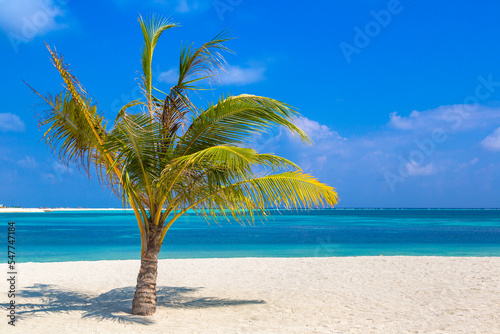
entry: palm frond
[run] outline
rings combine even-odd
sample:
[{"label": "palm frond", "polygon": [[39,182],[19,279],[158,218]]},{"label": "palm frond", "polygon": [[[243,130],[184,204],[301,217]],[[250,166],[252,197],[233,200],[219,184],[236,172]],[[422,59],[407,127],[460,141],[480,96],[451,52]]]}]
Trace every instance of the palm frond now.
[{"label": "palm frond", "polygon": [[246,221],[252,223],[255,214],[266,215],[268,209],[277,208],[297,208],[301,209],[327,207],[333,206],[338,203],[338,195],[334,188],[320,182],[311,175],[298,171],[290,171],[277,174],[267,175],[239,181],[226,186],[211,189],[206,187],[195,192],[190,192],[185,205],[179,213],[173,217],[163,228],[162,239],[171,225],[183,214],[191,209],[199,211],[203,216],[215,218],[219,216],[227,217],[229,215],[242,224]]},{"label": "palm frond", "polygon": [[141,60],[142,60],[143,78],[143,87],[151,119],[153,117],[153,111],[151,95],[152,93],[152,59],[154,50],[158,40],[163,32],[166,30],[178,26],[165,18],[158,17],[153,15],[148,21],[144,21],[143,17],[139,15],[139,22],[143,33],[144,43]]},{"label": "palm frond", "polygon": [[191,102],[187,93],[189,91],[203,90],[202,88],[193,84],[199,81],[213,79],[217,76],[219,70],[223,70],[224,66],[227,63],[221,53],[224,51],[232,52],[222,44],[230,39],[224,31],[215,37],[210,41],[195,49],[192,44],[181,49],[179,68],[179,75],[178,82],[170,89],[170,93],[166,96],[162,104],[161,108],[155,108],[156,119],[163,124],[165,131],[169,137],[173,137],[181,127],[185,126],[185,115],[189,113],[196,113],[197,109]]},{"label": "palm frond", "polygon": [[291,168],[299,170],[301,168],[287,159],[271,154],[259,154],[254,149],[225,145],[213,146],[189,155],[185,155],[174,160],[173,163],[184,168],[207,169],[219,169],[231,173],[235,173],[235,176],[242,176],[238,173],[249,172],[256,166],[267,167],[274,171],[283,168]]},{"label": "palm frond", "polygon": [[124,106],[122,107],[118,113],[116,118],[115,119],[115,123],[119,121],[120,119],[126,115],[127,108],[128,109],[138,105],[144,105],[144,103],[139,100],[133,100],[129,102]]},{"label": "palm frond", "polygon": [[157,147],[160,143],[160,136],[158,124],[150,122],[150,118],[144,114],[137,114],[135,115],[124,115],[115,125],[115,126],[108,136],[104,146],[107,152],[115,152],[116,156],[116,162],[120,164],[123,172],[127,174],[129,181],[133,186],[125,190],[132,189],[135,191],[141,191],[147,195],[146,206],[151,207],[154,202],[154,189],[153,185],[154,181],[158,176],[158,157]]},{"label": "palm frond", "polygon": [[310,140],[304,131],[297,127],[293,122],[293,116],[299,114],[285,103],[273,99],[252,95],[244,94],[220,99],[219,103],[208,108],[197,117],[193,119],[191,124],[177,146],[176,151],[177,156],[188,155],[212,146],[227,144],[239,144],[249,141],[254,134],[268,130],[272,126],[283,126],[299,136],[303,141],[310,143]]},{"label": "palm frond", "polygon": [[221,52],[232,52],[229,48],[225,47],[223,43],[233,38],[228,37],[227,32],[223,31],[223,32],[214,37],[212,40],[195,49],[193,48],[193,44],[184,46],[181,51],[180,55],[179,72],[179,77],[177,85],[175,86],[177,90],[195,90],[201,88],[193,85],[193,84],[199,81],[212,78],[218,74],[218,70],[222,70],[226,64],[226,62]]},{"label": "palm frond", "polygon": [[[48,107],[40,115],[38,127],[49,126],[44,133],[43,137],[51,150],[57,153],[59,160],[66,165],[74,165],[82,168],[90,178],[91,167],[95,168],[99,181],[118,194],[119,176],[115,172],[107,173],[112,163],[103,151],[101,140],[108,134],[105,132],[106,124],[102,115],[98,113],[97,105],[93,103],[90,97],[81,96],[78,104],[70,91],[66,90],[53,96],[49,94],[45,97],[30,87],[39,96],[45,101]],[[81,105],[84,105],[86,110],[82,110]]]}]

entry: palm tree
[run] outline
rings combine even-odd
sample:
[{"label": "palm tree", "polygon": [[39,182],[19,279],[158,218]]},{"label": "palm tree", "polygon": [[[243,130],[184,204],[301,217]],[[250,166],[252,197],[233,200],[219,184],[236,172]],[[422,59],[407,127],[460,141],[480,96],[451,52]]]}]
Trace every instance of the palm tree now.
[{"label": "palm tree", "polygon": [[254,135],[267,130],[271,126],[282,126],[309,143],[307,135],[293,123],[296,112],[291,106],[273,99],[252,95],[224,96],[204,109],[196,107],[189,98],[191,94],[203,88],[196,86],[201,80],[213,80],[226,63],[220,52],[229,51],[223,44],[229,39],[223,33],[198,48],[186,45],[181,49],[178,81],[167,94],[152,86],[152,54],[160,35],[166,30],[177,25],[155,16],[146,21],[140,16],[139,21],[144,37],[142,53],[142,73],[140,84],[145,99],[131,101],[120,110],[112,128],[108,129],[107,123],[92,98],[69,69],[62,56],[47,45],[53,64],[62,76],[64,89],[56,95],[42,95],[33,89],[49,106],[40,116],[39,126],[48,126],[44,138],[52,150],[56,151],[61,161],[81,167],[90,176],[95,171],[100,182],[114,191],[135,213],[141,236],[141,263],[132,308],[132,315],[152,315],[156,310],[156,290],[158,257],[165,235],[174,222],[189,210],[194,210],[207,218],[212,217],[233,218],[240,223],[253,222],[256,217],[265,218],[271,208],[305,208],[336,205],[338,196],[334,189],[305,173],[290,160],[271,154],[260,154],[244,145]]}]

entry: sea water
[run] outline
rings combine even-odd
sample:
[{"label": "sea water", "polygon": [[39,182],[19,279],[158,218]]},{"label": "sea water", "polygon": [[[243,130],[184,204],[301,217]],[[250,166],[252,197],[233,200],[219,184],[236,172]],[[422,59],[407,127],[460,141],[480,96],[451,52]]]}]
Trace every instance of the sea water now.
[{"label": "sea water", "polygon": [[[173,224],[166,236],[159,258],[289,257],[361,256],[396,255],[465,256],[500,256],[500,210],[494,209],[330,209],[302,211],[272,211],[272,216],[263,222],[257,220],[254,225],[241,226],[237,222],[220,219],[218,223],[193,214],[185,215]],[[14,221],[16,229],[16,262],[36,262],[140,259],[140,233],[134,214],[130,211],[120,210],[115,211],[59,211],[39,213],[0,213],[0,237],[7,246],[8,222]]]}]

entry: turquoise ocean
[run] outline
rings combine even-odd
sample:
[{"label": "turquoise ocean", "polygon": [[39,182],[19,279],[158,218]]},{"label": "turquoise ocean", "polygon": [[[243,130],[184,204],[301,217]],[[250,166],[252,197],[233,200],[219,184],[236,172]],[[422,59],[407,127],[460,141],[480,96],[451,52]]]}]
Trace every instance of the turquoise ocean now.
[{"label": "turquoise ocean", "polygon": [[[253,226],[242,226],[233,221],[219,220],[219,224],[194,214],[188,214],[177,221],[168,232],[159,258],[216,258],[239,257],[302,257],[404,255],[421,256],[500,256],[500,209],[328,209],[303,211],[272,211],[272,216],[263,222],[257,220]],[[77,211],[33,213],[0,213],[0,236],[7,246],[8,222],[15,221],[15,231],[16,262],[38,262],[140,259],[140,240],[138,227],[132,212],[120,210],[116,211]]]}]

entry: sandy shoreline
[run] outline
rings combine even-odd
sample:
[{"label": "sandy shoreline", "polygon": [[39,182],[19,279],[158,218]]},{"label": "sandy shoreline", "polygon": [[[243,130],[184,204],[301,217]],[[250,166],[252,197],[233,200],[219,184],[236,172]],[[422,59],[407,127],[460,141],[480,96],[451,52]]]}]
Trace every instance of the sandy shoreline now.
[{"label": "sandy shoreline", "polygon": [[[38,263],[17,264],[17,288],[19,294],[16,298],[19,319],[15,328],[8,326],[6,314],[2,316],[1,333],[262,333],[500,333],[500,257],[474,258],[430,257],[339,257],[335,258],[244,258],[222,259],[178,259],[160,260],[158,280],[158,312],[152,317],[134,317],[129,314],[139,264],[138,260],[116,261]],[[8,300],[6,293],[1,293],[1,304],[5,307]],[[8,291],[6,280],[2,280],[2,291]],[[7,272],[5,263],[2,269]]]}]

